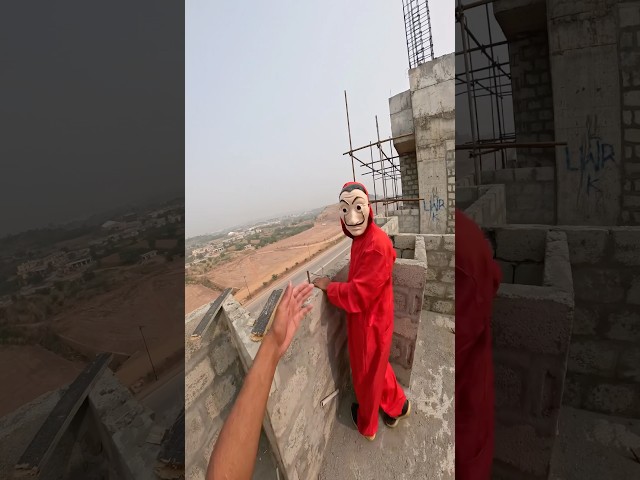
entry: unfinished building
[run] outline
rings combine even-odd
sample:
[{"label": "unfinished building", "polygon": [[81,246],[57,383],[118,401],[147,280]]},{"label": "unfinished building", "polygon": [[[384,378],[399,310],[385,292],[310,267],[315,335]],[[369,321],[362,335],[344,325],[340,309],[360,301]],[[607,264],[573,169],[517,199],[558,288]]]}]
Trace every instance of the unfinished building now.
[{"label": "unfinished building", "polygon": [[457,137],[456,167],[468,174],[457,178],[457,205],[484,227],[504,276],[495,304],[492,322],[496,389],[496,438],[493,478],[519,479],[640,478],[640,176],[640,2],[607,0],[570,2],[558,0],[497,0],[484,2],[458,2],[457,19],[456,71],[457,127],[467,138]]}]

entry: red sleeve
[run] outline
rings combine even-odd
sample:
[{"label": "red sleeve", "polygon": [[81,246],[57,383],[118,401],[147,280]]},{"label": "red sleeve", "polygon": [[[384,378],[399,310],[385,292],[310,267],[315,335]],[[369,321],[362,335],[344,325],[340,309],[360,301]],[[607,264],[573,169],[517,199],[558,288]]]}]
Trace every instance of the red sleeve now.
[{"label": "red sleeve", "polygon": [[352,280],[348,282],[331,282],[327,289],[328,300],[334,305],[344,310],[348,313],[360,313],[366,311],[380,291],[382,287],[392,273],[393,264],[388,257],[378,250],[371,250],[364,253],[363,257],[360,259],[358,268]]}]

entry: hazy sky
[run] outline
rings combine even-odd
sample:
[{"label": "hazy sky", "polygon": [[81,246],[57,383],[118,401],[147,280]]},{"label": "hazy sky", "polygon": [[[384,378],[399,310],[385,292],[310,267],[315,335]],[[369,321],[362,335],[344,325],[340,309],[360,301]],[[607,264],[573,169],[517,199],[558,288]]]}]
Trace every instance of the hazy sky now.
[{"label": "hazy sky", "polygon": [[164,193],[178,194],[183,190],[184,170],[184,56],[184,11],[179,2],[150,0],[140,1],[87,2],[83,0],[68,0],[64,2],[3,2],[0,7],[0,156],[2,163],[0,174],[0,235],[82,218],[101,211],[146,200]]},{"label": "hazy sky", "polygon": [[[303,2],[292,0],[275,0],[268,2],[213,2],[206,0],[189,0],[186,4],[185,75],[186,236],[205,233],[273,214],[318,207],[335,201],[343,182],[352,180],[350,158],[341,154],[349,149],[343,90],[347,90],[354,147],[367,144],[376,137],[374,115],[378,115],[381,138],[390,136],[388,98],[409,88],[407,55],[402,6],[400,0]],[[454,2],[430,2],[435,57],[454,51]],[[356,168],[356,179],[370,184],[370,176],[361,177],[364,170]]]}]

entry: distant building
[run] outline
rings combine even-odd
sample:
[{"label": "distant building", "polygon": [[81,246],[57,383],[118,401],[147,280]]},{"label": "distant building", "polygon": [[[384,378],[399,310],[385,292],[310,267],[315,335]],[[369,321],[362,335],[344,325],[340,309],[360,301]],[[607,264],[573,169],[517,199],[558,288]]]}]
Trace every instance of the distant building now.
[{"label": "distant building", "polygon": [[157,250],[152,250],[150,251],[145,253],[141,255],[140,256],[140,261],[143,263],[148,261],[154,257],[157,256]]},{"label": "distant building", "polygon": [[125,224],[126,223],[117,221],[111,220],[109,220],[102,224],[101,228],[108,230],[121,230],[125,228]]},{"label": "distant building", "polygon": [[68,261],[68,255],[64,252],[56,252],[40,259],[31,260],[18,265],[17,270],[17,274],[20,278],[25,279],[32,274],[37,274],[44,275],[49,269],[54,270],[58,269]]},{"label": "distant building", "polygon": [[93,264],[93,261],[91,257],[83,257],[85,258],[80,258],[67,263],[63,269],[64,273],[69,273],[87,268]]}]

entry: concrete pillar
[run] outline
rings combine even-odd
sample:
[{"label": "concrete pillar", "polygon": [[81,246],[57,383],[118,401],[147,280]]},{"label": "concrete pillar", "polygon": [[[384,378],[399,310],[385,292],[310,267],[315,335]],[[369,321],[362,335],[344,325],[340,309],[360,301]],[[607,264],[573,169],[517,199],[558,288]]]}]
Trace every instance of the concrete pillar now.
[{"label": "concrete pillar", "polygon": [[610,0],[594,0],[590,3],[561,0],[547,0],[547,13],[550,60],[554,105],[555,138],[559,141],[568,141],[568,147],[556,147],[557,209],[558,224],[575,225],[617,225],[620,216],[622,171],[620,85],[618,66],[616,10]]},{"label": "concrete pillar", "polygon": [[453,232],[453,214],[454,198],[448,198],[455,194],[449,191],[449,176],[455,184],[455,168],[447,169],[447,160],[454,164],[455,140],[455,54],[448,54],[421,65],[409,71],[411,97],[418,177],[418,188],[421,199],[421,218],[420,233],[441,234]]}]

